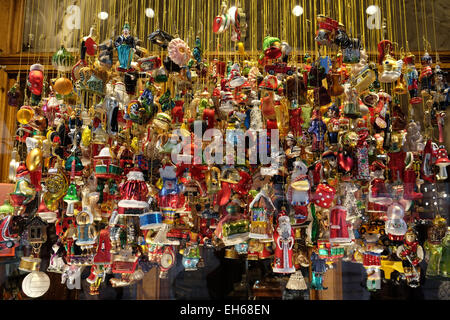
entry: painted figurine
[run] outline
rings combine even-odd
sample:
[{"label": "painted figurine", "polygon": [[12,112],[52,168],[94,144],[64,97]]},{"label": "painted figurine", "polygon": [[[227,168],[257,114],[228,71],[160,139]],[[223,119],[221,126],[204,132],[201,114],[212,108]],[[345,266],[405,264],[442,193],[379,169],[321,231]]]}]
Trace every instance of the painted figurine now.
[{"label": "painted figurine", "polygon": [[405,235],[403,244],[399,246],[396,253],[399,258],[403,260],[404,264],[405,274],[407,281],[408,285],[412,287],[416,287],[419,285],[420,275],[420,267],[417,265],[424,259],[424,254],[423,249],[420,245],[418,241],[417,236],[414,230],[408,229]]},{"label": "painted figurine", "polygon": [[131,63],[133,55],[136,50],[136,40],[130,33],[130,25],[127,23],[125,23],[122,30],[122,34],[115,40],[114,44],[118,52],[120,66],[118,67],[118,71],[124,72],[131,71]]},{"label": "painted figurine", "polygon": [[276,245],[275,249],[274,258],[273,272],[278,273],[294,273],[295,269],[293,265],[293,257],[294,233],[289,220],[289,217],[285,215],[278,215],[278,224],[276,229],[274,233],[274,241]]},{"label": "painted figurine", "polygon": [[327,127],[323,121],[319,110],[314,110],[310,125],[308,131],[313,137],[313,142],[312,146],[311,151],[316,152],[323,152],[325,147],[324,146],[324,140],[325,134]]},{"label": "painted figurine", "polygon": [[405,78],[407,82],[407,88],[409,92],[410,98],[410,104],[417,104],[422,102],[422,98],[418,94],[418,87],[419,75],[417,70],[415,66],[415,57],[412,53],[408,53],[406,57],[403,60],[405,64],[406,68],[405,73]]}]

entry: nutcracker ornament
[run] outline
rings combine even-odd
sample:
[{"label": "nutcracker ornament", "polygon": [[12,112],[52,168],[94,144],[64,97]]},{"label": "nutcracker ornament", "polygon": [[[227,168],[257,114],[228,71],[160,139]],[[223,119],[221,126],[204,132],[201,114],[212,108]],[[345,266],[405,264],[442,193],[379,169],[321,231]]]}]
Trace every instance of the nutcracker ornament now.
[{"label": "nutcracker ornament", "polygon": [[[434,106],[439,110],[445,110],[449,104],[449,88],[448,84],[446,80],[447,72],[444,72],[438,64],[436,64],[434,72],[434,88],[433,88],[435,92],[433,100],[434,102]],[[439,60],[436,62],[439,63]]]},{"label": "nutcracker ornament", "polygon": [[328,110],[329,119],[327,123],[327,127],[328,143],[334,146],[338,144],[339,122],[339,108],[335,105],[337,104],[332,104],[332,105]]},{"label": "nutcracker ornament", "polygon": [[325,148],[324,144],[325,140],[325,135],[327,127],[325,123],[323,121],[319,110],[314,110],[313,115],[311,119],[310,126],[308,130],[308,132],[312,135],[313,139],[311,150],[313,152],[323,152]]},{"label": "nutcracker ornament", "polygon": [[293,246],[295,241],[294,232],[291,226],[288,216],[284,215],[279,215],[278,220],[277,227],[274,233],[274,241],[276,246],[275,248],[273,268],[273,272],[278,273],[294,273],[295,269],[293,265]]},{"label": "nutcracker ornament", "polygon": [[432,85],[433,71],[431,67],[432,63],[432,59],[428,52],[428,50],[427,49],[421,59],[422,67],[419,78],[419,80],[421,84],[421,92],[425,94],[430,94],[431,88],[432,90]]},{"label": "nutcracker ornament", "polygon": [[158,203],[162,211],[164,218],[164,223],[171,225],[176,222],[176,209],[182,207],[181,194],[181,186],[178,182],[176,171],[176,167],[171,165],[164,165],[160,170],[160,176],[162,180],[162,187],[159,193]]},{"label": "nutcracker ornament", "polygon": [[408,52],[406,56],[403,59],[405,66],[405,77],[407,84],[407,88],[409,92],[410,98],[410,102],[412,105],[416,105],[422,102],[422,98],[419,96],[418,91],[419,74],[415,66],[415,57],[412,53]]}]

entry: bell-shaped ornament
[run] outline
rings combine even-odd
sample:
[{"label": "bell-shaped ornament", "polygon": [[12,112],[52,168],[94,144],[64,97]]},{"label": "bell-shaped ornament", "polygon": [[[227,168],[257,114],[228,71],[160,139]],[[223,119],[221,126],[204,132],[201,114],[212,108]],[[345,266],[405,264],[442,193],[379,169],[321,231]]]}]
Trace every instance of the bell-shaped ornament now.
[{"label": "bell-shaped ornament", "polygon": [[80,202],[80,200],[77,193],[76,185],[72,183],[69,186],[67,194],[65,195],[63,199],[68,205],[66,213],[67,216],[73,216],[74,212],[74,204]]},{"label": "bell-shaped ornament", "polygon": [[65,170],[69,172],[73,172],[75,176],[80,176],[84,167],[79,157],[75,156],[76,155],[72,155],[66,160],[65,165]]},{"label": "bell-shaped ornament", "polygon": [[408,93],[408,91],[406,87],[405,88],[405,83],[403,75],[401,75],[398,81],[396,86],[393,90],[393,93],[398,95],[402,95]]}]

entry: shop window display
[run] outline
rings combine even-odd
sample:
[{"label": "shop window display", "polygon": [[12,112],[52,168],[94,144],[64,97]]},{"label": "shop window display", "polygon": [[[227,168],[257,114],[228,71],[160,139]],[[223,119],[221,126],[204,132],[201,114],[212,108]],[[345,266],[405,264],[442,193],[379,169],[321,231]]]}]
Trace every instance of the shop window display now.
[{"label": "shop window display", "polygon": [[[19,74],[7,93],[8,112],[14,114],[16,130],[6,179],[13,186],[0,210],[1,299],[237,299],[311,300],[326,299],[448,299],[450,228],[448,224],[448,166],[446,109],[449,103],[447,63],[441,61],[434,5],[420,1],[415,11],[400,3],[385,2],[365,9],[365,1],[354,1],[354,7],[344,7],[344,1],[306,1],[302,7],[292,1],[222,1],[184,0],[182,10],[165,1],[74,1],[58,6],[46,25],[39,18],[49,5],[30,0],[25,4]],[[428,19],[428,28],[419,34],[407,15]],[[178,12],[178,18],[168,22],[168,15]]]}]

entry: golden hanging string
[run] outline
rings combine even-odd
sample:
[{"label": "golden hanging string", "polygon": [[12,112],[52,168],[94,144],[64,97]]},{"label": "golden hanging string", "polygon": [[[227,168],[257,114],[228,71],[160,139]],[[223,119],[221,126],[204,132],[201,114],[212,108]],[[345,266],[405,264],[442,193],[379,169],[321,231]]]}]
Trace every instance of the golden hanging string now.
[{"label": "golden hanging string", "polygon": [[[405,47],[408,40],[407,13],[406,1],[368,0],[333,1],[321,0],[315,1],[301,0],[273,1],[269,0],[255,1],[233,1],[227,1],[228,8],[236,4],[241,6],[246,14],[248,27],[245,48],[248,53],[254,56],[260,53],[264,37],[270,35],[287,41],[293,48],[292,62],[301,61],[301,56],[308,51],[313,54],[318,52],[318,45],[314,39],[317,27],[316,19],[318,14],[324,14],[343,23],[350,37],[360,37],[362,45],[373,60],[377,50],[377,43],[385,37]],[[235,50],[230,31],[219,34],[212,33],[213,17],[219,13],[222,0],[180,0],[163,2],[152,0],[136,0],[131,2],[126,0],[117,0],[112,2],[86,1],[81,2],[82,12],[89,11],[93,12],[108,11],[110,19],[103,21],[95,18],[97,38],[99,43],[112,35],[112,29],[118,35],[125,20],[134,25],[136,36],[143,41],[143,46],[157,49],[149,44],[147,38],[149,33],[159,28],[170,33],[178,32],[179,36],[188,41],[190,46],[195,46],[195,36],[200,35],[204,56],[207,60],[210,53],[218,50],[216,39],[222,46],[219,51],[232,60]],[[437,39],[434,2],[431,2],[431,8],[427,9],[425,0],[414,0],[416,27],[416,39],[421,39],[421,32],[427,38],[433,37],[433,45],[437,47]],[[38,33],[39,28],[37,20],[29,20],[29,34],[34,34],[33,47],[27,56],[28,59],[39,59],[41,47],[53,48],[54,43],[51,37],[40,39]],[[383,35],[383,30],[367,29],[365,7],[372,4],[381,7],[382,17],[386,19],[386,36]],[[41,1],[29,0],[28,10],[32,10],[33,16],[37,16],[42,6]],[[92,22],[83,22],[80,30],[74,30],[74,34],[79,32],[81,36],[87,35]],[[297,17],[292,14],[292,8],[296,5],[301,5],[304,10],[302,17]],[[154,8],[155,16],[152,20],[145,17],[145,7]],[[78,48],[79,37],[72,37],[72,41],[67,42],[67,47]],[[322,53],[330,55],[336,54],[336,48],[328,48]],[[48,22],[57,27],[57,20],[51,15]],[[421,53],[422,43],[414,44],[414,49]],[[64,6],[70,5],[72,1],[64,0]],[[45,75],[52,70],[46,68]],[[433,28],[431,37],[429,28]],[[428,25],[431,21],[433,26]],[[199,25],[202,20],[203,26]]]}]

